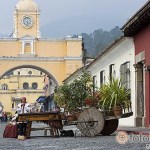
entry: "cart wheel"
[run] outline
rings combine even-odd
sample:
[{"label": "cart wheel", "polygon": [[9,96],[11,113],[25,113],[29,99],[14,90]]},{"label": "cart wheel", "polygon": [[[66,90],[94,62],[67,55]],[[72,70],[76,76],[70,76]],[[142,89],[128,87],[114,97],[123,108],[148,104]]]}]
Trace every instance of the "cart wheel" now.
[{"label": "cart wheel", "polygon": [[80,114],[80,116],[78,118],[77,123],[77,127],[84,136],[95,136],[99,134],[102,130],[104,126],[104,118],[102,114],[98,109],[94,108],[89,108],[85,110]]},{"label": "cart wheel", "polygon": [[112,120],[105,120],[105,124],[103,129],[100,133],[100,134],[105,135],[109,135],[115,132],[118,126],[119,121],[117,120],[119,119],[114,119]]}]

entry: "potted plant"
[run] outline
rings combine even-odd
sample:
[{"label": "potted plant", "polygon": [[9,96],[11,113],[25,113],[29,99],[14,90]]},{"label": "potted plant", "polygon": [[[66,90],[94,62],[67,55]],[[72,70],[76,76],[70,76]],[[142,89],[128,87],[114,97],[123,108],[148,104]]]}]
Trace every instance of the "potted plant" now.
[{"label": "potted plant", "polygon": [[99,91],[96,91],[96,92],[89,94],[89,96],[85,99],[85,103],[86,107],[93,107],[98,108],[98,103],[101,97],[101,95]]},{"label": "potted plant", "polygon": [[105,84],[100,87],[101,98],[99,102],[99,104],[100,108],[110,112],[114,111],[113,112],[115,116],[120,116],[122,113],[122,109],[125,109],[131,107],[131,102],[129,98],[130,92],[130,91],[125,88],[126,87],[122,85],[119,79],[112,78],[109,82]]},{"label": "potted plant", "polygon": [[85,105],[84,99],[91,93],[91,84],[92,82],[90,74],[87,72],[83,72],[82,75],[73,80],[72,82],[68,84],[64,84],[58,87],[55,91],[54,96],[55,96],[54,98],[58,105],[61,107],[65,106],[66,110],[71,114],[75,113],[79,110],[82,110]]}]

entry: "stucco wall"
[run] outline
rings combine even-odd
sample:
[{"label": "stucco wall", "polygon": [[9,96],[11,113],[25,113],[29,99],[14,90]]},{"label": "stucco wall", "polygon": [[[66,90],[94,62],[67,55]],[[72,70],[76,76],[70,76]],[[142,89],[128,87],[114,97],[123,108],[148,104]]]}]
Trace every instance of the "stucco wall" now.
[{"label": "stucco wall", "polygon": [[134,62],[134,46],[133,39],[131,38],[123,38],[122,40],[117,43],[107,52],[101,57],[97,60],[97,62],[90,66],[88,69],[92,74],[92,76],[96,76],[97,81],[97,85],[99,88],[100,84],[100,71],[105,70],[106,83],[108,81],[109,77],[109,67],[111,64],[115,64],[116,77],[120,78],[120,65],[128,61],[130,61],[131,80],[131,98],[133,111],[134,115],[128,118],[123,119],[119,119],[119,125],[122,126],[133,126],[135,125],[134,121],[135,113],[135,76],[135,70],[133,66]]},{"label": "stucco wall", "polygon": [[0,57],[8,57],[6,56],[12,57],[10,56],[15,57],[19,56],[17,55],[20,54],[21,46],[21,42],[20,44],[19,40],[15,39],[9,40],[11,39],[0,39]]},{"label": "stucco wall", "polygon": [[144,51],[145,53],[146,63],[145,61],[146,65],[150,65],[150,58],[149,60],[150,56],[150,49],[149,51],[150,45],[149,47],[150,35],[149,37],[150,33],[150,25],[149,25],[136,35],[134,39],[135,45],[135,55],[139,54],[140,52]]}]

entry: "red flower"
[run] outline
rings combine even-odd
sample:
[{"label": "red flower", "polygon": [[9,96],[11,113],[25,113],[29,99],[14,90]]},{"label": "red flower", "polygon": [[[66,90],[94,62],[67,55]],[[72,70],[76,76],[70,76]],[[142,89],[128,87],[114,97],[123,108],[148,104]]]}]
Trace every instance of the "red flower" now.
[{"label": "red flower", "polygon": [[87,105],[91,105],[92,102],[91,99],[87,98],[85,101],[86,106]]}]

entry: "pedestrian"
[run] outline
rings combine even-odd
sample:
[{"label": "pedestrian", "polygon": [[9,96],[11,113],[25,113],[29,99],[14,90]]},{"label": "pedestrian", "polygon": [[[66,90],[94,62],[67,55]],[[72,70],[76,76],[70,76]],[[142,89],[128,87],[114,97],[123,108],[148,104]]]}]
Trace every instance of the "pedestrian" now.
[{"label": "pedestrian", "polygon": [[[21,103],[17,105],[17,109],[16,110],[18,114],[29,113],[30,113],[30,106],[27,102],[25,97],[22,97],[21,99]],[[27,123],[28,122],[19,122],[18,129],[19,127],[18,139],[20,140],[24,140],[25,138]]]},{"label": "pedestrian", "polygon": [[4,121],[3,120],[2,115],[2,111],[0,114],[0,122]]},{"label": "pedestrian", "polygon": [[8,113],[4,112],[4,122],[7,122],[8,118],[7,120],[7,114]]},{"label": "pedestrian", "polygon": [[5,115],[3,111],[2,114],[2,122],[5,122]]}]

